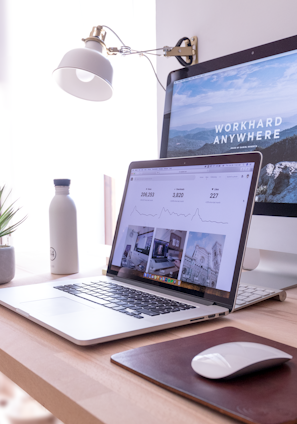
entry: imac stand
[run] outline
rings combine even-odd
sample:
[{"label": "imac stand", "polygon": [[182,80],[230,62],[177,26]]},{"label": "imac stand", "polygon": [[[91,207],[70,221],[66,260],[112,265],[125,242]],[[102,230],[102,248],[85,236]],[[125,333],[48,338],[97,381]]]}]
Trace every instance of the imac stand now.
[{"label": "imac stand", "polygon": [[[241,283],[252,284],[277,289],[289,289],[297,286],[297,255],[295,254],[286,253],[263,250],[247,248],[243,269],[247,271],[241,274]],[[255,269],[250,267],[256,263],[256,262],[259,262]]]},{"label": "imac stand", "polygon": [[297,218],[262,216],[253,216],[243,267],[246,271],[241,274],[241,283],[255,284],[260,286],[278,289],[289,289],[297,286]]}]

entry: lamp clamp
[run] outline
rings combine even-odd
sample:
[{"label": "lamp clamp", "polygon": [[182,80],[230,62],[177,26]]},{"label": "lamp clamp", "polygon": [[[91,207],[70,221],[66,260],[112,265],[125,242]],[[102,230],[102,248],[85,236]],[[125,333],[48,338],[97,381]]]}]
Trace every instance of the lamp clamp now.
[{"label": "lamp clamp", "polygon": [[[178,45],[174,47],[169,47],[167,46],[163,47],[164,56],[167,57],[178,57],[185,56],[186,58],[186,63],[190,65],[190,64],[194,64],[198,63],[198,40],[197,36],[194,36],[189,39],[184,38],[183,41],[187,41],[187,46],[182,47]],[[191,58],[192,56],[193,60],[191,62]]]}]

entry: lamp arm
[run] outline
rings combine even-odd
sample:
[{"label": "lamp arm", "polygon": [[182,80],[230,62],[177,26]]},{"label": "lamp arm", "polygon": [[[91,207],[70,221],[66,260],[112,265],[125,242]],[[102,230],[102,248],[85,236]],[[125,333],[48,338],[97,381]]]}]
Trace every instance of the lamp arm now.
[{"label": "lamp arm", "polygon": [[123,42],[116,32],[109,27],[105,25],[101,25],[102,28],[106,28],[110,30],[118,39],[121,43],[122,45],[120,49],[119,49],[116,47],[111,47],[107,48],[108,53],[113,54],[121,53],[122,54],[138,54],[147,53],[154,52],[160,50],[164,50],[164,48],[153,49],[140,51],[137,50],[133,50]]},{"label": "lamp arm", "polygon": [[[167,57],[174,56],[179,62],[182,66],[190,66],[191,64],[198,63],[198,40],[196,36],[195,36],[190,39],[186,37],[181,38],[177,43],[175,47],[171,47],[165,46],[161,48],[140,51],[132,49],[123,42],[116,32],[106,25],[98,25],[97,27],[93,27],[89,37],[87,39],[83,39],[84,42],[91,40],[100,42],[106,49],[107,53],[110,55],[115,55],[119,53],[125,55],[138,54],[147,58],[151,65],[158,82],[165,91],[166,91],[164,87],[161,83],[159,79],[152,63],[147,54],[154,54],[160,56],[162,55],[154,52],[158,51],[163,50],[164,56]],[[122,45],[120,48],[116,47],[107,47],[105,44],[106,31],[103,28],[110,30],[118,39]],[[186,47],[181,47],[182,42],[186,41],[187,43]],[[182,56],[186,57],[186,60],[182,59]]]},{"label": "lamp arm", "polygon": [[[115,31],[109,27],[105,25],[101,25],[96,28],[106,28],[112,32],[118,39],[122,45],[120,49],[113,47],[107,48],[107,51],[111,54],[115,54],[119,53],[124,54],[141,54],[146,53],[153,54],[150,52],[155,52],[161,50],[163,50],[165,58],[166,57],[174,56],[179,62],[182,66],[188,66],[194,63],[198,63],[198,40],[196,36],[194,36],[190,39],[186,37],[181,38],[177,43],[175,47],[171,47],[165,46],[161,48],[146,50],[141,51],[133,50],[125,44]],[[182,42],[186,41],[187,43],[186,47],[181,47]],[[181,58],[181,56],[186,56],[186,61]]]},{"label": "lamp arm", "polygon": [[[94,26],[88,38],[82,39],[84,42],[91,41],[96,41],[103,45],[106,49],[108,53],[113,55],[118,53],[125,54],[140,54],[144,53],[153,54],[150,52],[155,52],[159,50],[163,50],[165,58],[172,56],[176,57],[180,64],[184,66],[188,66],[192,64],[198,63],[198,41],[197,36],[194,36],[190,39],[186,37],[181,38],[177,43],[175,47],[171,47],[165,46],[162,48],[147,50],[140,51],[132,49],[123,42],[116,32],[109,27],[105,25],[99,25],[95,27]],[[108,28],[118,39],[122,45],[120,49],[116,47],[111,47],[107,48],[105,44],[106,31],[102,28]],[[181,47],[182,41],[187,41],[187,45],[185,47]],[[187,61],[181,60],[181,56],[185,56]]]}]

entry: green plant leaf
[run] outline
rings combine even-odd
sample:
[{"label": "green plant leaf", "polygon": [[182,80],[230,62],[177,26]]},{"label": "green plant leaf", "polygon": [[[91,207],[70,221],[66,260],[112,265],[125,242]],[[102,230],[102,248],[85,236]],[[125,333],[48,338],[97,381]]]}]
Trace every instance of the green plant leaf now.
[{"label": "green plant leaf", "polygon": [[10,222],[12,219],[20,209],[21,208],[14,209],[13,206],[14,205],[16,201],[14,202],[8,207],[4,210],[4,205],[6,202],[8,198],[11,193],[11,190],[8,194],[4,200],[2,200],[5,186],[1,187],[0,188],[0,238],[4,236],[12,234],[20,224],[24,222],[27,218],[27,216],[24,217],[16,223],[12,225],[9,226]]}]

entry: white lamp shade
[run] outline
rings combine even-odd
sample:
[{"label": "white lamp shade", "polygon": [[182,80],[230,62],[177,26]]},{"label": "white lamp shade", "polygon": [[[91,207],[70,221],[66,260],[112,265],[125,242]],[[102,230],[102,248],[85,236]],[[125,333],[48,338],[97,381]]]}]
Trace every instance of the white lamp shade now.
[{"label": "white lamp shade", "polygon": [[112,85],[113,69],[109,61],[101,52],[102,48],[100,44],[94,41],[90,41],[86,43],[86,47],[72,50],[65,54],[58,67],[53,73],[57,83],[66,92],[79,98],[94,101],[104,101],[110,99],[113,92]]}]

